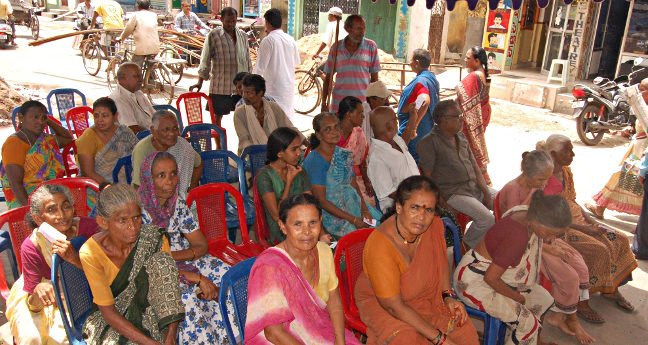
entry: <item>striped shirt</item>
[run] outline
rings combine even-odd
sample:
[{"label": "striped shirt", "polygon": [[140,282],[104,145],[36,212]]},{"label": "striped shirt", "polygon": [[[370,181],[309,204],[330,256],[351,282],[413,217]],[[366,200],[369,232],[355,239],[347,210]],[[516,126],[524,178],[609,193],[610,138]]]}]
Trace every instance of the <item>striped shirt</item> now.
[{"label": "striped shirt", "polygon": [[[370,82],[371,74],[379,72],[381,68],[378,53],[378,49],[376,43],[370,39],[364,38],[355,53],[351,56],[344,43],[348,37],[346,39],[338,42],[337,58],[335,71],[337,75],[335,81],[335,86],[333,90],[330,111],[337,111],[338,105],[343,98],[347,96],[354,96],[358,98],[362,101],[365,101],[366,90]],[[333,52],[336,48],[331,48],[327,61],[324,67],[324,72],[330,74],[332,70],[333,60]]]},{"label": "striped shirt", "polygon": [[181,11],[176,15],[175,20],[174,27],[177,32],[181,30],[186,31],[192,31],[196,30],[194,26],[198,26],[202,29],[210,30],[210,28],[203,22],[200,19],[194,12],[190,12],[188,17]]},{"label": "striped shirt", "polygon": [[[201,61],[198,72],[199,77],[205,80],[210,79],[210,93],[220,95],[232,95],[235,91],[233,80],[238,71],[237,54],[237,44],[243,44],[247,45],[246,35],[240,29],[235,28],[237,42],[234,42],[231,36],[224,31],[222,27],[217,27],[211,31],[206,38],[201,57]],[[251,66],[249,55],[247,53],[247,65]]]}]

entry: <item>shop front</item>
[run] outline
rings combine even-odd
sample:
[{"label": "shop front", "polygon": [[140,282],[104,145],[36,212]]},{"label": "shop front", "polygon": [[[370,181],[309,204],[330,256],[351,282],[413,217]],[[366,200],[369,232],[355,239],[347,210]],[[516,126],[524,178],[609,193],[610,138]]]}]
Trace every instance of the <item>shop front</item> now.
[{"label": "shop front", "polygon": [[629,15],[627,20],[625,33],[622,45],[622,49],[617,66],[616,75],[624,75],[629,73],[634,60],[638,58],[644,59],[648,59],[648,0],[635,0],[630,3]]}]

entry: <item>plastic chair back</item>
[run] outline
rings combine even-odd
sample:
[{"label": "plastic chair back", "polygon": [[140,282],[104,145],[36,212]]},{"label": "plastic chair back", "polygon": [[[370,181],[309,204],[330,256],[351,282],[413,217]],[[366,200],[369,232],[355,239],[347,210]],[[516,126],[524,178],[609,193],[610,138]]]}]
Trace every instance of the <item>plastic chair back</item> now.
[{"label": "plastic chair back", "polygon": [[228,183],[237,180],[232,178],[233,172],[229,164],[230,160],[234,161],[237,170],[240,193],[246,197],[248,192],[245,180],[244,164],[237,155],[230,151],[224,150],[211,150],[209,151],[204,151],[199,153],[203,163],[203,169],[200,184],[216,183],[221,182]]},{"label": "plastic chair back", "polygon": [[[77,89],[71,88],[57,88],[49,92],[46,98],[47,101],[48,113],[53,115],[61,122],[65,122],[65,120],[68,110],[80,105],[87,106],[85,95]],[[54,98],[54,102],[52,102],[52,98]]]},{"label": "plastic chair back", "polygon": [[[202,123],[204,123],[202,112],[204,108],[202,102],[203,98],[207,104],[210,115],[211,121],[214,125],[216,123],[215,119],[214,110],[211,98],[207,94],[200,92],[188,92],[180,95],[176,101],[176,108],[182,113],[183,108],[187,119],[187,125]],[[181,103],[184,103],[184,107],[181,107]]]},{"label": "plastic chair back", "polygon": [[89,120],[89,114],[93,114],[93,108],[86,106],[78,106],[71,109],[67,111],[66,118],[67,127],[69,128],[75,139],[76,139],[82,135],[84,131],[90,127]]},{"label": "plastic chair back", "polygon": [[176,108],[171,105],[167,104],[161,104],[159,105],[153,105],[154,110],[158,111],[159,110],[165,110],[170,111],[174,113],[177,119],[180,132],[182,132],[184,127],[181,115],[177,108]]},{"label": "plastic chair back", "polygon": [[270,247],[275,245],[279,243],[272,244],[269,238],[269,226],[267,222],[265,210],[261,197],[259,194],[256,183],[256,176],[253,185],[253,199],[255,211],[256,212],[255,221],[254,225],[256,233],[256,238],[259,243],[265,247]]},{"label": "plastic chair back", "polygon": [[18,129],[18,121],[17,117],[21,107],[19,105],[18,107],[14,107],[12,111],[12,116],[11,118],[14,129],[15,130],[17,131]]},{"label": "plastic chair back", "polygon": [[136,135],[137,139],[141,141],[143,139],[147,137],[152,134],[151,133],[150,130],[145,130],[138,132]]},{"label": "plastic chair back", "polygon": [[[366,335],[366,326],[360,319],[358,310],[355,302],[354,293],[355,284],[359,276],[363,271],[363,251],[367,239],[374,230],[374,228],[368,228],[364,229],[359,229],[346,235],[339,240],[334,255],[336,274],[340,282],[339,286],[346,323],[352,329],[362,333]],[[343,255],[346,268],[342,273],[340,266]]]},{"label": "plastic chair back", "polygon": [[85,321],[92,312],[93,303],[91,290],[86,277],[83,271],[72,264],[63,260],[59,255],[54,254],[52,258],[52,273],[51,277],[53,284],[56,301],[60,311],[66,333],[71,344],[86,344],[82,335],[82,328]]},{"label": "plastic chair back", "polygon": [[[22,261],[20,253],[20,248],[24,240],[30,235],[34,228],[25,220],[25,216],[29,213],[29,206],[23,206],[5,212],[0,215],[0,228],[7,224],[9,229],[10,236],[19,272],[22,273]],[[0,277],[0,285],[5,284],[2,288],[3,290],[6,286],[6,280],[4,277]],[[3,276],[5,271],[0,270]],[[2,292],[4,298],[4,291],[3,293]]]},{"label": "plastic chair back", "polygon": [[198,124],[191,124],[185,127],[182,132],[182,137],[187,138],[194,149],[198,153],[215,149],[212,144],[212,138],[220,138],[220,146],[223,150],[227,150],[226,131],[218,125],[205,123],[200,123]]},{"label": "plastic chair back", "polygon": [[116,164],[112,172],[113,183],[119,183],[120,170],[124,169],[124,174],[121,175],[126,178],[126,183],[130,185],[132,182],[132,173],[133,169],[131,155],[120,158],[117,160]]},{"label": "plastic chair back", "polygon": [[[99,194],[99,186],[97,182],[89,178],[79,177],[75,177],[71,178],[60,178],[46,181],[41,184],[58,184],[67,187],[70,191],[74,200],[75,216],[79,217],[82,216],[86,217],[90,214]],[[95,202],[88,202],[88,200],[93,198],[92,194],[94,194]]]},{"label": "plastic chair back", "polygon": [[494,198],[493,201],[493,211],[496,222],[497,221],[501,219],[501,214],[499,208],[499,193],[497,193]]},{"label": "plastic chair back", "polygon": [[66,177],[71,177],[78,176],[80,173],[79,167],[76,163],[75,157],[77,154],[77,148],[74,140],[71,143],[61,149],[62,153],[63,163]]},{"label": "plastic chair back", "polygon": [[235,317],[239,331],[240,337],[240,343],[244,345],[244,331],[247,313],[247,290],[249,275],[256,258],[254,257],[240,262],[229,269],[222,277],[219,296],[219,306],[230,344],[238,344],[233,332],[227,308],[227,299],[231,301],[234,307]]},{"label": "plastic chair back", "polygon": [[245,148],[242,153],[241,156],[242,161],[245,162],[246,170],[251,172],[252,176],[256,176],[257,171],[261,168],[266,165],[267,155],[266,156],[267,149],[267,145],[252,145]]}]

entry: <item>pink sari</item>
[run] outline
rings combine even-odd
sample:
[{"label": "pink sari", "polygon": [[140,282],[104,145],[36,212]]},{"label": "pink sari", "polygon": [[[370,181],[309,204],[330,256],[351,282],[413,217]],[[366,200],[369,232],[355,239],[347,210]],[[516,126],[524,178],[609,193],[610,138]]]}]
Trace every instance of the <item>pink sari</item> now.
[{"label": "pink sari", "polygon": [[366,159],[369,151],[369,146],[363,130],[359,127],[354,127],[350,135],[346,139],[340,134],[340,140],[337,145],[350,151],[353,153],[353,167],[356,181],[362,194],[363,200],[368,204],[375,207],[375,197],[369,196],[366,190],[366,187],[362,178],[362,174],[360,170],[360,166],[366,163]]},{"label": "pink sari", "polygon": [[[280,249],[272,247],[266,250],[259,255],[252,268],[248,282],[248,305],[245,329],[245,344],[252,345],[261,345],[272,344],[265,338],[264,328],[272,325],[283,324],[284,328],[295,338],[306,344],[334,344],[335,340],[334,329],[324,302],[316,293],[289,256]],[[349,330],[345,330],[345,344],[361,345]]]}]

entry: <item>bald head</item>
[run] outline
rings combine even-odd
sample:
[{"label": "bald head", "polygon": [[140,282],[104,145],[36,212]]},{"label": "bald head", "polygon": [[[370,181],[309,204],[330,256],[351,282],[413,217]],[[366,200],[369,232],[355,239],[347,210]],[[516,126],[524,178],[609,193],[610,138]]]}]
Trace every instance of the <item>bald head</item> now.
[{"label": "bald head", "polygon": [[648,91],[648,78],[645,78],[640,82],[639,89],[642,91]]},{"label": "bald head", "polygon": [[141,89],[142,83],[142,75],[140,67],[136,64],[131,62],[125,62],[120,65],[117,71],[117,78],[118,82],[122,87],[131,92],[135,92]]},{"label": "bald head", "polygon": [[374,109],[370,114],[370,121],[373,132],[375,137],[379,139],[384,138],[390,139],[396,134],[398,129],[397,126],[396,114],[392,108],[387,106],[382,106]]}]

